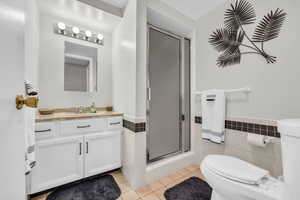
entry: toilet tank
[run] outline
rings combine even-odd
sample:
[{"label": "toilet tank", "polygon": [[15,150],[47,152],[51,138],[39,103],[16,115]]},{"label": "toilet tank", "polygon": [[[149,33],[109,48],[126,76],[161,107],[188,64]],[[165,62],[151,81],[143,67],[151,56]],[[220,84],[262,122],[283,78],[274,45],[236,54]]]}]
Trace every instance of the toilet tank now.
[{"label": "toilet tank", "polygon": [[282,158],[284,182],[285,180],[283,191],[283,199],[290,200],[300,200],[300,187],[299,189],[300,183],[300,119],[288,119],[279,121],[278,122],[278,130],[281,135]]}]

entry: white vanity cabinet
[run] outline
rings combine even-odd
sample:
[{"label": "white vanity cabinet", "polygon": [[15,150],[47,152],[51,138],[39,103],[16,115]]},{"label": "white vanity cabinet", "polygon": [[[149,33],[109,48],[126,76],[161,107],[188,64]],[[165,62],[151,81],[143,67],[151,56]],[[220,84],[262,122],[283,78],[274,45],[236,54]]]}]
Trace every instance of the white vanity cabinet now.
[{"label": "white vanity cabinet", "polygon": [[31,177],[31,194],[39,192],[68,183],[87,177],[115,169],[121,167],[121,144],[122,122],[122,117],[108,117],[106,118],[95,118],[80,120],[72,120],[45,122],[37,123],[36,130],[37,143],[36,146],[36,165],[33,169]]},{"label": "white vanity cabinet", "polygon": [[37,142],[36,147],[36,158],[37,162],[35,167],[33,169],[32,174],[31,193],[34,193],[52,188],[60,185],[80,179],[83,177],[83,157],[80,153],[80,144],[83,145],[83,138],[79,136],[73,137],[56,139],[46,140]]},{"label": "white vanity cabinet", "polygon": [[120,167],[121,165],[120,148],[121,140],[119,131],[108,131],[108,132],[92,134],[85,137],[85,148],[86,152],[85,163],[85,175],[90,176],[94,175]]}]

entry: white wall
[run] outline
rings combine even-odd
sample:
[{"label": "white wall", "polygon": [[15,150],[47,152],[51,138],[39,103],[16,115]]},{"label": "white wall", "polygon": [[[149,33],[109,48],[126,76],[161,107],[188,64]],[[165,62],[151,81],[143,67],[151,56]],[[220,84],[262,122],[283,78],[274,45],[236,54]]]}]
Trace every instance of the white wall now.
[{"label": "white wall", "polygon": [[[59,35],[54,33],[53,28],[54,23],[61,21],[65,22],[67,24],[75,25],[82,28],[101,33],[101,30],[97,29],[97,26],[91,27],[87,27],[83,24],[79,24],[73,21],[67,20],[61,17],[56,17],[42,14],[40,20],[40,63],[39,78],[40,100],[40,108],[55,108],[79,106],[88,106],[95,102],[97,106],[105,106],[112,105],[112,39],[111,35],[106,33],[104,34],[105,42],[104,47],[99,45]],[[93,93],[64,91],[64,41],[68,41],[87,46],[98,48],[98,91]]]},{"label": "white wall", "polygon": [[146,65],[147,59],[146,54],[147,36],[146,3],[144,0],[140,1],[131,0],[128,4],[124,12],[123,20],[115,30],[113,34],[113,102],[115,109],[124,113],[128,117],[135,119],[145,120],[146,110]]},{"label": "white wall", "polygon": [[[196,75],[196,90],[203,90],[216,88],[223,89],[230,89],[250,86],[252,90],[248,97],[239,94],[231,96],[227,106],[228,116],[238,116],[254,118],[279,119],[286,118],[300,118],[300,108],[299,104],[300,98],[299,87],[300,81],[299,76],[300,72],[299,63],[299,49],[300,40],[299,15],[300,3],[296,0],[252,0],[255,6],[258,21],[260,19],[272,9],[282,8],[287,12],[288,16],[278,39],[273,40],[265,44],[265,50],[271,54],[278,57],[278,64],[267,64],[263,58],[257,55],[246,55],[242,56],[241,64],[227,67],[222,69],[216,66],[216,59],[218,54],[208,42],[209,35],[216,29],[223,26],[224,16],[224,10],[229,7],[228,3],[220,6],[201,18],[198,23],[197,36],[197,47],[196,60],[197,64]],[[246,31],[252,36],[255,27],[251,25]],[[199,106],[195,112],[200,112]]]},{"label": "white wall", "polygon": [[[276,125],[276,119],[300,117],[300,109],[299,105],[300,97],[299,89],[300,81],[299,77],[300,71],[298,64],[298,49],[296,45],[300,43],[300,39],[298,36],[300,32],[298,20],[298,11],[300,7],[299,1],[293,0],[287,0],[283,1],[277,0],[253,0],[258,18],[260,19],[272,9],[283,8],[288,14],[288,18],[284,25],[279,38],[269,42],[265,45],[265,49],[270,53],[278,57],[278,61],[275,65],[266,64],[264,59],[255,55],[246,55],[242,57],[242,61],[240,65],[230,66],[226,68],[218,68],[216,65],[216,60],[218,53],[209,45],[208,40],[209,36],[213,30],[223,26],[224,10],[230,6],[228,4],[224,4],[213,10],[199,20],[196,35],[196,49],[195,53],[196,61],[196,65],[194,77],[196,82],[191,90],[203,90],[215,88],[226,89],[232,89],[246,86],[250,86],[252,90],[248,97],[241,94],[230,95],[227,107],[227,117],[232,118],[237,121],[241,121],[271,125]],[[279,138],[275,138],[275,144],[270,144],[265,148],[255,147],[247,143],[247,133],[226,129],[226,135],[225,144],[219,145],[201,139],[201,125],[195,123],[193,127],[196,136],[194,139],[198,144],[197,148],[199,163],[207,154],[223,154],[237,157],[252,163],[268,170],[275,176],[282,175],[281,147]],[[200,102],[194,100],[195,106],[192,111],[193,115],[201,115]],[[255,26],[246,29],[249,34],[253,33]]]},{"label": "white wall", "polygon": [[137,45],[136,37],[137,21],[136,0],[130,0],[124,12],[124,15],[122,20],[113,33],[113,105],[116,110],[125,113],[126,115],[135,116],[136,110],[136,66],[137,60],[136,49]]},{"label": "white wall", "polygon": [[39,61],[39,12],[36,0],[30,0],[27,5],[28,9],[27,13],[27,17],[28,21],[25,34],[25,67],[25,79],[32,82],[36,87],[38,84]]},{"label": "white wall", "polygon": [[[126,119],[132,122],[145,122],[146,108],[146,2],[143,0],[130,0],[124,12],[123,20],[115,30],[113,34],[113,105],[115,110],[124,113]],[[146,133],[144,132],[135,133],[125,128],[123,136],[123,154],[122,171],[129,183],[134,188],[138,188],[144,185],[145,181],[146,159]]]},{"label": "white wall", "polygon": [[146,119],[146,86],[147,76],[146,78],[147,72],[147,18],[146,0],[141,0],[137,2],[137,53],[136,51],[137,58],[137,70],[136,74],[137,78],[136,91],[137,91],[136,96],[137,109],[136,110],[136,117],[142,119]]}]

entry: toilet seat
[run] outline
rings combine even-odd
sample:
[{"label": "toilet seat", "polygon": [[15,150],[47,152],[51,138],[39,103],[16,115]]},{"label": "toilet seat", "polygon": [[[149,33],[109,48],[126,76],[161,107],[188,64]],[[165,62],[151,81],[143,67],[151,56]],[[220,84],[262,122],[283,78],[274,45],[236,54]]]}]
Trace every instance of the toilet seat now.
[{"label": "toilet seat", "polygon": [[[266,177],[262,178],[259,184],[253,184],[253,179],[246,178],[245,174],[241,175],[238,172],[234,173],[230,173],[233,171],[226,171],[225,167],[226,168],[233,165],[241,164],[245,166],[244,172],[249,169],[254,171],[258,168],[259,173],[261,169],[249,163],[240,160],[236,158],[220,155],[208,155],[203,161],[201,165],[201,169],[204,176],[207,182],[213,189],[214,194],[212,200],[247,200],[251,199],[256,200],[281,200],[282,192],[282,182],[268,175]],[[238,169],[235,165],[233,169]],[[222,160],[225,163],[221,163]],[[226,161],[232,161],[231,163]]]},{"label": "toilet seat", "polygon": [[263,180],[265,178],[269,175],[268,171],[260,168],[251,164],[234,157],[221,155],[211,155],[207,157],[206,157],[204,161],[202,162],[205,162],[207,168],[219,175],[225,178],[227,178],[231,180],[240,182],[241,183],[253,185],[259,185]]}]

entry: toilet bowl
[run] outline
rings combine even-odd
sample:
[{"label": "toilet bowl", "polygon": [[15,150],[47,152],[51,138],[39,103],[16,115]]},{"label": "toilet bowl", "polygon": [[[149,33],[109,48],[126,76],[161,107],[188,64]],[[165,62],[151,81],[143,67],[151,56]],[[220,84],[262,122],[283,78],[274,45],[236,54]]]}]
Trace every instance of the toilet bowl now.
[{"label": "toilet bowl", "polygon": [[300,159],[299,155],[300,149],[300,119],[288,119],[284,120],[278,121],[278,130],[281,136],[282,161],[284,182],[279,181],[269,175],[268,171],[264,170],[237,158],[221,155],[208,155],[203,161],[201,165],[202,172],[207,182],[213,189],[212,200],[300,200],[300,191],[299,187],[300,181]]},{"label": "toilet bowl", "polygon": [[220,155],[208,155],[203,161],[201,165],[201,169],[204,176],[209,185],[213,188],[213,192],[211,200],[280,200],[282,195],[282,183],[269,175],[268,171],[259,168],[251,164],[233,157]]}]

